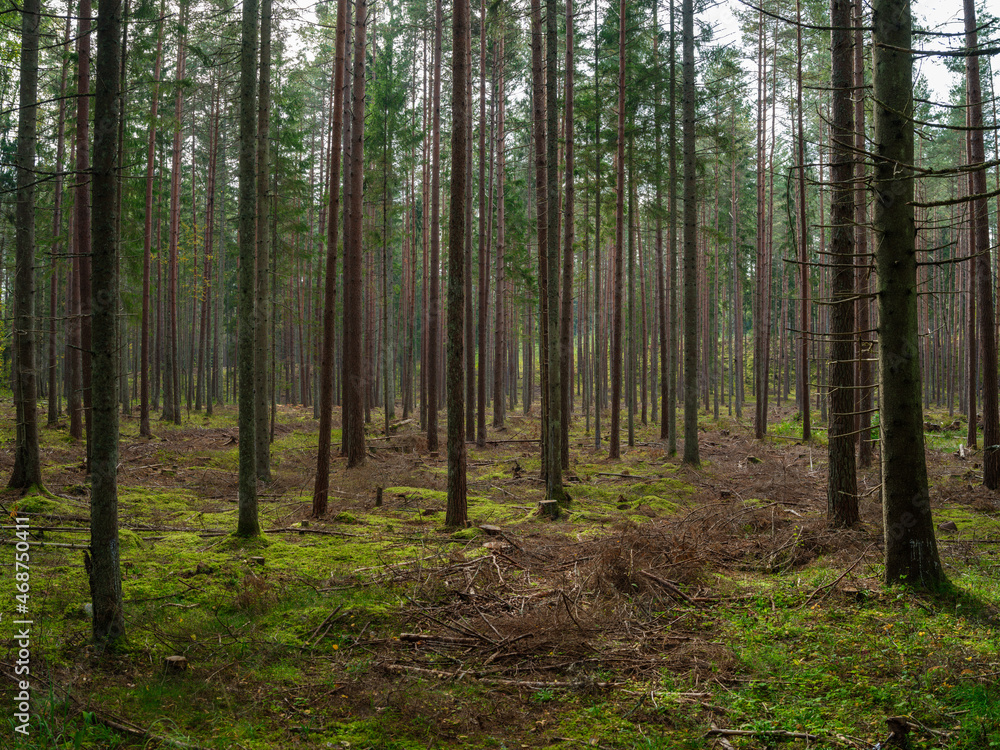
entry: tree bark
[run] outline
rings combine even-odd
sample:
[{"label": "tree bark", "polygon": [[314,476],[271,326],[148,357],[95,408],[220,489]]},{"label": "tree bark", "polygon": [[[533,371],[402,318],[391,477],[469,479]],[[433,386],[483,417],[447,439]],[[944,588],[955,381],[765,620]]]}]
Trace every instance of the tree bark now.
[{"label": "tree bark", "polygon": [[485,360],[487,341],[487,300],[486,289],[488,271],[486,256],[486,223],[488,208],[486,201],[486,163],[489,158],[486,145],[486,110],[485,106],[486,74],[486,1],[481,0],[480,31],[480,53],[479,130],[479,179],[478,202],[479,217],[478,228],[479,233],[478,246],[478,331],[477,344],[479,356],[476,377],[478,410],[477,408],[476,439],[477,446],[484,447],[486,439],[486,422],[485,413],[486,403]]},{"label": "tree bark", "polygon": [[503,387],[505,371],[505,343],[506,339],[505,320],[505,226],[506,222],[505,207],[505,173],[506,167],[505,148],[506,138],[505,131],[504,32],[501,26],[500,33],[498,63],[496,73],[497,89],[496,180],[497,217],[495,254],[496,274],[493,372],[493,428],[500,428],[504,426],[506,413]]},{"label": "tree bark", "polygon": [[557,0],[546,0],[546,90],[545,94],[547,163],[546,168],[547,196],[546,202],[547,240],[547,269],[551,272],[547,287],[547,315],[548,401],[549,418],[547,425],[547,496],[549,500],[565,501],[565,493],[562,485],[561,434],[562,389],[568,386],[561,379],[559,340],[559,244],[558,183],[557,74]]},{"label": "tree bark", "polygon": [[344,110],[343,106],[345,73],[347,0],[338,0],[336,24],[335,59],[333,77],[332,129],[328,181],[328,199],[326,269],[324,288],[323,328],[319,385],[319,440],[317,458],[317,471],[313,494],[312,516],[317,519],[326,513],[328,500],[334,378],[337,243],[339,238],[340,175],[342,150],[340,144]]},{"label": "tree bark", "polygon": [[914,152],[913,130],[911,17],[909,0],[873,0],[875,204],[874,218],[879,314],[879,342],[882,448],[882,492],[885,544],[886,581],[920,588],[937,586],[945,579],[936,544],[929,498],[924,446],[916,304],[916,263],[912,165]]},{"label": "tree bark", "polygon": [[[855,136],[854,145],[856,157],[855,168],[855,250],[858,267],[857,289],[859,296],[857,307],[858,349],[858,398],[857,403],[859,438],[858,463],[863,468],[870,466],[873,458],[873,442],[871,438],[871,416],[874,400],[871,359],[874,353],[874,344],[869,329],[871,325],[871,302],[869,298],[871,283],[871,262],[868,256],[868,222],[866,201],[865,112],[864,97],[855,96]],[[860,0],[854,0],[854,73],[853,84],[855,92],[860,91],[864,84],[864,68],[865,60],[864,47],[863,8]]]},{"label": "tree bark", "polygon": [[575,224],[574,218],[575,202],[574,171],[574,50],[573,7],[572,0],[566,0],[566,55],[565,112],[564,116],[565,138],[564,238],[562,280],[562,318],[560,347],[562,394],[560,437],[561,452],[560,457],[562,469],[569,470],[569,443],[571,375],[573,316],[573,283]]},{"label": "tree bark", "polygon": [[270,136],[271,24],[272,19],[271,0],[262,0],[260,18],[260,45],[256,169],[257,173],[256,252],[255,277],[254,375],[255,411],[255,466],[257,478],[265,483],[270,481],[269,395],[268,316],[270,262],[270,216],[271,210],[269,190],[270,158],[269,140]]},{"label": "tree bark", "polygon": [[[859,521],[854,441],[854,305],[854,199],[853,166],[854,116],[852,99],[853,67],[850,0],[831,0],[832,47],[831,86],[832,91],[831,174],[832,189],[830,262],[832,267],[831,356],[829,371],[829,455],[827,520],[833,527],[850,528]],[[808,413],[808,399],[804,399],[803,417]],[[802,345],[805,352],[806,339],[803,335]],[[807,317],[803,306],[803,321]]]},{"label": "tree bark", "polygon": [[239,256],[238,289],[239,326],[238,333],[239,416],[238,535],[245,537],[257,536],[260,532],[257,507],[256,439],[254,361],[255,296],[254,291],[256,239],[256,175],[255,171],[258,14],[257,0],[243,0],[240,64],[239,176]]},{"label": "tree bark", "polygon": [[181,424],[178,331],[178,278],[180,218],[180,192],[184,89],[182,82],[184,77],[186,57],[185,51],[186,21],[189,5],[182,1],[180,10],[181,22],[177,51],[175,108],[170,201],[170,215],[167,284],[167,303],[165,319],[164,396],[162,419],[176,424]]},{"label": "tree bark", "polygon": [[616,168],[616,220],[614,274],[613,323],[611,364],[611,430],[609,448],[609,458],[619,458],[621,449],[621,413],[622,385],[621,381],[622,359],[622,327],[623,258],[625,251],[625,217],[624,213],[625,181],[625,133],[626,25],[626,1],[621,0],[619,4],[619,50],[617,135],[615,164]]},{"label": "tree bark", "polygon": [[35,353],[34,269],[35,255],[35,152],[37,136],[37,109],[40,0],[27,0],[22,11],[16,175],[17,182],[15,224],[14,347],[16,419],[14,464],[8,488],[27,489],[42,483],[37,419]]},{"label": "tree bark", "polygon": [[77,62],[78,68],[76,126],[76,178],[77,182],[74,198],[75,269],[76,295],[78,307],[80,392],[83,404],[84,429],[87,437],[87,466],[89,471],[92,427],[91,420],[91,264],[90,251],[91,243],[90,170],[89,146],[91,32],[92,0],[80,0],[79,7]]},{"label": "tree bark", "polygon": [[668,161],[669,251],[669,291],[669,367],[666,376],[668,382],[667,395],[664,408],[667,409],[667,435],[668,445],[667,452],[669,456],[675,456],[677,452],[676,434],[678,347],[679,341],[677,299],[677,219],[676,118],[676,51],[675,0],[670,0],[669,94]]},{"label": "tree bark", "polygon": [[[801,1],[796,1],[796,12],[799,23],[796,27],[796,44],[797,48],[796,65],[796,108],[798,132],[797,148],[799,196],[798,215],[800,300],[798,301],[800,330],[798,372],[799,391],[797,395],[801,416],[803,441],[811,440],[811,418],[809,392],[810,386],[809,359],[809,325],[811,309],[809,302],[810,291],[808,257],[808,235],[805,165],[805,133],[803,123],[803,99]],[[850,81],[853,66],[850,56],[850,31],[834,28],[833,36],[848,34],[847,40],[839,42],[846,48],[841,61],[849,64],[843,73],[835,71],[834,75],[846,76],[845,93]],[[845,0],[833,0],[845,27],[850,26],[850,7],[840,8]],[[845,206],[850,196],[844,195]],[[833,95],[836,101],[838,93],[835,89]],[[853,389],[847,392],[853,398]],[[832,21],[832,26],[836,27],[838,23]],[[849,251],[853,253],[853,241]],[[837,295],[835,279],[834,295]],[[835,191],[838,186],[835,179]]]},{"label": "tree bark", "polygon": [[541,389],[541,477],[546,479],[549,466],[547,457],[550,444],[548,439],[549,405],[548,316],[548,262],[547,258],[548,234],[546,174],[547,170],[545,99],[545,80],[543,76],[541,17],[540,0],[531,0],[532,116],[533,132],[535,151],[535,181],[537,248],[538,252],[540,385]]},{"label": "tree bark", "polygon": [[430,255],[428,312],[427,383],[427,436],[428,450],[435,453],[438,449],[439,360],[441,348],[439,311],[440,231],[440,150],[442,43],[443,17],[442,0],[435,0],[434,40],[432,78],[432,121],[431,136]]},{"label": "tree bark", "polygon": [[213,415],[213,406],[209,378],[207,357],[210,344],[212,285],[213,246],[214,232],[217,162],[219,147],[220,101],[221,93],[218,81],[213,81],[212,104],[209,120],[210,135],[209,156],[209,170],[206,188],[206,201],[205,244],[201,302],[201,320],[199,330],[198,378],[195,408],[199,412],[204,399],[207,416]]},{"label": "tree bark", "polygon": [[[150,312],[150,273],[152,238],[154,172],[155,168],[155,148],[157,121],[159,87],[162,61],[163,21],[158,23],[157,46],[153,74],[153,85],[151,96],[150,122],[147,140],[147,153],[143,258],[142,313],[140,341],[140,420],[139,433],[140,437],[152,437],[149,416],[150,409],[149,398],[149,346]],[[165,2],[161,1],[161,18],[164,14]]]},{"label": "tree bark", "polygon": [[351,173],[349,241],[345,246],[344,271],[344,403],[347,464],[350,469],[365,462],[365,443],[363,413],[366,385],[361,348],[361,323],[363,319],[362,295],[363,163],[363,149],[365,110],[365,60],[367,11],[367,0],[357,0],[355,27],[354,69],[351,138]]},{"label": "tree bark", "polygon": [[[990,262],[989,210],[986,197],[973,199],[971,206],[971,219],[970,252],[975,258],[978,293],[977,306],[979,329],[979,348],[982,377],[984,449],[984,485],[993,491],[1000,486],[1000,417],[998,413],[997,354],[994,320],[992,272]],[[968,137],[969,164],[974,169],[969,173],[970,194],[984,196],[987,190],[983,125],[982,93],[979,61],[976,19],[975,0],[964,0],[966,47],[969,54],[966,58],[966,79],[969,126]]]},{"label": "tree bark", "polygon": [[50,307],[49,356],[48,374],[49,378],[48,417],[48,425],[53,426],[57,423],[60,413],[58,393],[57,338],[56,324],[59,280],[60,276],[58,259],[62,252],[63,194],[63,179],[62,172],[65,166],[65,151],[66,95],[69,63],[72,4],[67,6],[67,12],[64,30],[63,58],[59,93],[60,97],[57,133],[56,177],[54,190],[53,239],[51,251]]},{"label": "tree bark", "polygon": [[[594,349],[593,376],[594,424],[594,447],[599,450],[602,443],[602,422],[601,415],[604,391],[604,376],[606,372],[606,337],[600,335],[600,321],[602,293],[601,288],[601,128],[600,107],[596,107],[594,114],[595,183],[594,192],[595,209],[594,278]],[[600,51],[599,45],[595,44],[594,53],[594,91],[595,101],[599,101],[600,91],[599,83],[600,79],[599,63]],[[598,2],[594,2],[594,35],[596,40],[599,31],[598,24]]]},{"label": "tree bark", "polygon": [[465,208],[468,150],[467,146],[469,106],[467,81],[469,74],[469,0],[455,0],[453,14],[452,111],[451,187],[449,225],[449,271],[447,320],[448,330],[447,396],[448,404],[448,487],[445,525],[451,527],[464,527],[467,523],[465,418],[463,385],[464,337],[465,223],[467,218]]},{"label": "tree bark", "polygon": [[93,606],[93,635],[100,650],[113,649],[125,638],[119,553],[117,480],[119,427],[118,402],[118,290],[117,267],[118,241],[116,209],[119,177],[116,173],[119,109],[119,72],[121,56],[121,0],[99,0],[95,108],[93,188],[94,208],[94,229],[92,246],[93,280],[93,348],[92,352],[93,422],[90,556],[87,563]]},{"label": "tree bark", "polygon": [[684,217],[684,300],[685,304],[684,317],[685,330],[684,373],[685,379],[684,464],[699,465],[697,410],[697,363],[698,359],[697,328],[696,213],[697,209],[696,190],[694,33],[694,13],[692,0],[683,0],[682,17],[683,57],[682,61],[683,95]]},{"label": "tree bark", "polygon": [[[662,173],[663,169],[662,150],[662,105],[661,76],[657,75],[655,79],[654,123],[655,131],[655,150],[654,203],[656,283],[657,287],[655,316],[657,321],[658,337],[657,348],[660,366],[660,441],[668,440],[668,411],[673,409],[674,404],[670,403],[668,342],[666,284],[663,247],[663,234]],[[659,52],[660,31],[658,21],[658,1],[653,8],[654,43],[653,47],[654,65],[657,69],[660,65]],[[655,356],[653,360],[655,369]]]}]

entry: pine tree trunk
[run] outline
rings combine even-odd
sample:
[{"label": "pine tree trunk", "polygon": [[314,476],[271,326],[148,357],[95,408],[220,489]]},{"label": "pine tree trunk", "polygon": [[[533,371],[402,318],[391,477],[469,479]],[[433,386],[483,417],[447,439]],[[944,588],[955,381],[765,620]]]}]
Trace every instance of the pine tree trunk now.
[{"label": "pine tree trunk", "polygon": [[574,146],[574,49],[573,5],[572,0],[566,0],[566,78],[564,94],[565,102],[564,124],[565,130],[565,159],[564,238],[562,276],[562,318],[560,347],[562,394],[560,437],[561,452],[560,457],[561,465],[564,470],[569,470],[569,445],[571,374],[573,318],[573,282],[575,227]]},{"label": "pine tree trunk", "polygon": [[496,73],[497,81],[496,187],[497,193],[497,216],[495,261],[496,274],[494,342],[493,375],[493,428],[504,427],[505,419],[504,379],[505,371],[505,265],[505,172],[506,168],[505,147],[506,141],[505,128],[504,33],[501,27],[500,34],[498,64]]},{"label": "pine tree trunk", "polygon": [[453,14],[452,109],[451,187],[449,225],[449,271],[447,325],[448,329],[447,378],[448,424],[448,490],[445,525],[451,527],[464,527],[467,523],[465,418],[463,383],[464,348],[465,212],[468,148],[469,89],[467,80],[470,73],[468,48],[470,44],[469,21],[469,0],[455,0]]},{"label": "pine tree trunk", "polygon": [[205,242],[201,299],[197,372],[197,383],[195,397],[195,410],[200,412],[207,393],[206,415],[212,415],[212,403],[206,382],[207,369],[206,364],[206,355],[210,339],[211,279],[212,268],[215,208],[215,185],[218,139],[220,95],[217,82],[213,81],[212,102],[209,118],[209,161],[206,194]]},{"label": "pine tree trunk", "polygon": [[93,210],[94,228],[92,248],[94,305],[92,353],[93,423],[90,557],[86,559],[93,605],[93,634],[100,650],[114,649],[125,637],[119,553],[117,484],[119,424],[118,409],[118,296],[117,262],[118,244],[116,209],[119,178],[116,172],[119,108],[119,72],[121,56],[121,0],[99,0],[96,80],[93,187]]},{"label": "pine tree trunk", "polygon": [[486,258],[486,222],[488,211],[486,200],[486,163],[489,157],[486,146],[486,110],[485,106],[486,94],[486,5],[485,0],[481,0],[480,26],[479,131],[479,179],[478,202],[479,217],[478,228],[479,235],[478,242],[478,327],[477,346],[479,357],[476,374],[477,400],[476,442],[479,447],[485,446],[486,434],[485,408],[486,404],[485,361],[487,334],[487,301],[486,289],[488,270]]},{"label": "pine tree trunk", "polygon": [[549,280],[547,251],[548,243],[547,192],[546,183],[547,167],[545,97],[546,82],[543,76],[541,15],[540,0],[531,0],[530,8],[531,18],[532,99],[532,121],[535,152],[535,190],[538,255],[539,321],[539,354],[541,397],[541,478],[545,480],[549,469],[548,452],[551,444],[548,439],[550,411],[549,407],[548,311],[548,284]]},{"label": "pine tree trunk", "polygon": [[621,450],[620,420],[622,388],[622,328],[623,257],[625,252],[625,217],[624,213],[625,179],[625,125],[626,31],[626,1],[619,2],[619,34],[618,105],[616,146],[616,217],[612,346],[611,361],[611,430],[609,448],[609,458],[620,458]]},{"label": "pine tree trunk", "polygon": [[427,374],[427,436],[428,450],[434,454],[438,449],[438,422],[440,339],[439,299],[440,243],[440,156],[442,49],[443,17],[442,0],[435,0],[434,43],[432,77],[431,179],[429,296]]},{"label": "pine tree trunk", "polygon": [[256,176],[255,168],[258,13],[257,0],[243,0],[240,65],[239,154],[239,203],[238,336],[239,414],[238,535],[245,537],[257,536],[260,532],[257,507],[256,439],[254,376],[255,279]]},{"label": "pine tree trunk", "polygon": [[[856,155],[855,170],[855,250],[858,267],[857,289],[859,297],[857,308],[858,349],[858,398],[857,403],[859,438],[858,463],[862,468],[870,467],[873,457],[873,442],[871,438],[871,415],[873,406],[872,369],[871,362],[874,352],[874,342],[871,333],[871,303],[870,299],[871,279],[871,262],[868,257],[868,228],[866,184],[865,131],[865,111],[864,98],[855,96],[855,127],[854,146]],[[859,91],[864,84],[864,48],[863,7],[860,0],[854,0],[854,90]]]},{"label": "pine tree trunk", "polygon": [[[150,270],[152,241],[153,199],[153,185],[155,166],[155,149],[159,88],[162,60],[163,24],[162,19],[158,25],[156,57],[154,63],[150,118],[147,141],[147,151],[143,261],[142,312],[140,348],[140,420],[139,433],[140,437],[152,437],[150,426],[149,381],[150,289]],[[161,18],[164,13],[165,1],[161,1]]]},{"label": "pine tree trunk", "polygon": [[326,231],[326,269],[324,287],[323,326],[319,380],[319,440],[317,458],[317,471],[313,494],[312,517],[319,518],[326,513],[328,500],[334,378],[334,357],[337,247],[340,198],[341,151],[340,144],[344,109],[343,105],[345,72],[347,0],[338,0],[337,11],[335,59],[333,77],[331,144],[327,179],[329,198]]},{"label": "pine tree trunk", "polygon": [[21,34],[19,99],[16,162],[17,187],[15,221],[14,343],[14,385],[16,409],[15,452],[13,470],[7,487],[19,489],[42,486],[36,399],[34,281],[35,243],[35,152],[37,136],[38,65],[40,14],[40,0],[26,0],[21,16]]},{"label": "pine tree trunk", "polygon": [[365,102],[365,65],[367,0],[357,0],[355,27],[354,70],[352,100],[351,150],[350,231],[350,241],[345,244],[344,292],[344,403],[347,463],[349,468],[364,464],[366,454],[363,414],[366,386],[361,347],[361,325],[364,318],[362,302],[363,152]]},{"label": "pine tree trunk", "polygon": [[[660,368],[660,427],[659,434],[661,442],[668,439],[668,423],[667,412],[674,407],[670,402],[667,314],[666,281],[664,265],[663,236],[662,174],[663,170],[662,149],[662,105],[661,76],[655,78],[654,126],[655,130],[654,214],[655,230],[656,296],[657,301],[655,313],[659,335],[657,345]],[[653,54],[655,67],[660,68],[658,9],[659,3],[655,3],[653,10],[653,25],[654,39]],[[655,371],[655,356],[652,364]]]},{"label": "pine tree trunk", "polygon": [[464,332],[465,428],[464,433],[467,441],[474,438],[476,426],[475,329],[473,286],[473,144],[473,87],[471,37],[471,0],[469,0],[469,40],[466,46],[467,58],[466,94],[467,106],[465,147],[466,146],[466,167],[464,209],[465,213],[464,232],[464,286],[463,293],[464,307],[463,316]]},{"label": "pine tree trunk", "polygon": [[[979,328],[979,346],[982,377],[984,449],[984,485],[994,491],[1000,484],[1000,418],[998,414],[997,355],[994,320],[992,273],[990,263],[990,240],[986,174],[984,142],[981,79],[978,53],[966,57],[967,100],[969,124],[968,139],[969,163],[974,169],[969,175],[969,193],[975,197],[971,204],[972,226],[970,250],[975,257],[978,291],[977,305]],[[978,50],[975,4],[972,0],[965,0],[966,49],[971,52]]]},{"label": "pine tree trunk", "polygon": [[68,75],[71,23],[71,5],[68,5],[64,32],[63,53],[59,93],[60,97],[57,131],[57,148],[53,219],[53,242],[51,250],[49,356],[48,372],[49,380],[48,415],[48,425],[53,426],[57,423],[60,413],[58,393],[57,331],[56,324],[59,281],[60,277],[58,258],[62,253],[61,239],[63,218],[63,179],[62,172],[65,166],[65,153],[66,95]]},{"label": "pine tree trunk", "polygon": [[636,314],[635,291],[635,228],[634,169],[634,139],[630,134],[628,146],[628,177],[626,185],[627,196],[627,235],[626,244],[628,259],[628,349],[625,362],[628,445],[631,448],[635,446],[636,379]]},{"label": "pine tree trunk", "polygon": [[181,424],[179,385],[178,310],[177,304],[178,288],[178,251],[180,227],[180,191],[184,88],[181,84],[185,74],[185,22],[188,5],[181,3],[181,31],[179,35],[176,68],[176,88],[172,164],[171,171],[170,214],[167,283],[167,303],[165,319],[164,396],[162,419],[175,424]]},{"label": "pine tree trunk", "polygon": [[929,497],[924,447],[916,309],[916,264],[912,166],[913,158],[911,18],[909,0],[873,0],[875,167],[875,206],[874,219],[880,329],[879,342],[882,449],[882,494],[885,542],[886,583],[903,583],[912,587],[934,587],[945,579],[936,544]]},{"label": "pine tree trunk", "polygon": [[697,410],[697,378],[698,346],[697,342],[696,213],[697,209],[696,190],[694,33],[694,13],[692,0],[683,0],[682,15],[683,58],[682,62],[683,98],[684,209],[684,316],[685,330],[684,373],[685,379],[684,464],[699,465]]},{"label": "pine tree trunk", "polygon": [[667,396],[665,400],[667,411],[667,425],[668,455],[675,456],[677,452],[676,427],[677,385],[677,372],[679,341],[677,298],[677,278],[678,274],[677,251],[677,180],[676,157],[677,148],[676,137],[676,52],[675,1],[671,0],[670,5],[669,93],[668,164],[669,248],[669,338],[668,342],[669,370],[666,376],[668,380]]},{"label": "pine tree trunk", "polygon": [[[546,355],[548,359],[548,410],[546,459],[547,469],[547,499],[563,502],[565,493],[562,486],[561,415],[563,381],[561,375],[559,344],[559,244],[558,184],[557,89],[557,0],[546,0],[546,64],[545,71],[546,151],[546,184],[547,192],[545,217],[547,225],[546,246],[548,281],[546,288],[547,304],[547,338]],[[556,515],[555,505],[546,505],[550,516]]]},{"label": "pine tree trunk", "polygon": [[255,412],[255,466],[257,478],[264,482],[270,482],[269,398],[268,313],[270,261],[270,222],[271,208],[269,192],[270,156],[269,151],[270,125],[271,33],[272,11],[271,0],[262,0],[260,22],[260,46],[256,167],[257,173],[256,255],[255,276],[254,376]]},{"label": "pine tree trunk", "polygon": [[90,183],[86,175],[90,174],[89,140],[91,33],[92,0],[80,0],[79,7],[77,60],[78,71],[77,88],[76,139],[75,138],[77,182],[74,198],[74,223],[75,245],[74,260],[79,333],[78,350],[80,385],[79,392],[82,398],[84,425],[87,438],[87,464],[89,472],[92,428],[91,419],[91,260],[89,252],[91,237]]},{"label": "pine tree trunk", "polygon": [[[808,236],[805,164],[805,135],[803,123],[802,26],[797,24],[796,29],[796,106],[798,133],[797,145],[799,198],[798,202],[799,276],[800,298],[797,303],[799,307],[799,324],[800,332],[798,372],[799,390],[797,394],[801,416],[803,441],[811,440],[811,416],[809,394],[810,383],[808,350],[809,336],[810,293],[808,255]],[[850,7],[846,7],[840,14],[846,28],[850,26]],[[850,62],[850,39],[842,43],[846,44],[845,61]],[[801,2],[797,0],[796,7],[797,18],[801,25]],[[833,0],[838,10],[846,0]],[[832,33],[849,35],[849,31],[837,29]],[[850,76],[852,65],[842,75]],[[853,400],[853,389],[849,393]],[[834,98],[839,94],[834,90]],[[850,249],[853,253],[853,242]],[[850,318],[853,324],[853,313]]]},{"label": "pine tree trunk", "polygon": [[[601,328],[599,322],[602,311],[601,266],[601,129],[600,107],[595,109],[594,143],[595,155],[594,165],[595,173],[594,195],[595,207],[594,276],[594,356],[593,367],[594,443],[595,449],[600,450],[602,442],[602,422],[601,415],[604,391],[603,387],[606,370],[606,337],[600,335]],[[600,101],[599,46],[595,44],[594,55],[594,89],[595,101]],[[594,9],[594,36],[598,35],[598,4],[595,0]]]},{"label": "pine tree trunk", "polygon": [[[853,66],[850,8],[850,0],[831,0],[832,45],[831,86],[832,91],[831,176],[831,234],[830,262],[832,267],[831,356],[829,375],[830,418],[829,423],[828,522],[836,528],[850,528],[859,521],[854,441],[854,311],[855,304],[854,229],[853,141],[854,117],[852,98]],[[803,352],[807,340],[803,337]],[[808,408],[808,398],[803,403]]]}]

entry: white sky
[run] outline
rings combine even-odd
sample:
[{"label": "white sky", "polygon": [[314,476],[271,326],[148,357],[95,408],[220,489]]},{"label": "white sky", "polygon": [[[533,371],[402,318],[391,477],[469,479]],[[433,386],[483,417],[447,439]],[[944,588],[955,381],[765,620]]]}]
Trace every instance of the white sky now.
[{"label": "white sky", "polygon": [[[951,33],[961,32],[964,26],[963,4],[957,1],[947,2],[940,0],[912,0],[914,23],[930,30]],[[701,20],[713,24],[715,28],[715,43],[720,44],[739,43],[739,29],[732,10],[740,0],[719,0],[716,4],[701,15]],[[914,75],[922,74],[927,78],[931,91],[931,98],[940,102],[947,102],[950,88],[955,84],[955,76],[949,73],[937,57],[918,58],[915,63]],[[318,0],[292,0],[292,5],[298,7],[300,15],[295,26],[311,24],[315,22],[314,6]],[[958,39],[915,38],[914,43],[928,49],[943,48],[948,45],[957,46],[962,42]],[[295,50],[299,46],[293,41],[291,46]]]}]

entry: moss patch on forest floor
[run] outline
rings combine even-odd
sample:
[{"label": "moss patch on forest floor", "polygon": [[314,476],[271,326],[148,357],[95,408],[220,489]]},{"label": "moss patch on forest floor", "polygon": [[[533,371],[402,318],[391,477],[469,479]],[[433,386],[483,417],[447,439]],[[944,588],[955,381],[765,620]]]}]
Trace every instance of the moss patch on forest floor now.
[{"label": "moss patch on forest floor", "polygon": [[[324,519],[309,518],[316,432],[310,409],[282,407],[273,450],[273,481],[260,492],[261,540],[236,540],[235,413],[227,408],[178,426],[154,425],[154,440],[138,440],[133,420],[124,420],[120,485],[121,553],[128,644],[119,655],[97,659],[91,646],[82,548],[88,543],[88,490],[80,445],[66,439],[64,427],[41,430],[48,497],[0,495],[3,512],[31,519],[32,717],[26,748],[494,748],[549,747],[657,748],[870,747],[888,737],[887,717],[906,716],[912,748],[1000,748],[1000,593],[1000,503],[982,484],[976,455],[929,450],[933,503],[941,550],[952,587],[936,597],[881,585],[881,522],[876,469],[860,474],[862,522],[856,530],[837,532],[825,528],[825,447],[793,439],[795,420],[786,414],[779,436],[757,442],[738,420],[702,421],[702,468],[681,467],[657,440],[658,425],[638,426],[636,445],[611,462],[576,421],[566,485],[573,502],[559,522],[538,515],[542,489],[535,422],[518,415],[483,448],[469,445],[470,529],[444,529],[446,458],[427,454],[416,424],[399,425],[387,439],[369,427],[371,453],[364,467],[347,471],[342,458],[333,458],[330,511]],[[0,545],[0,673],[14,673],[14,547]],[[14,737],[12,711],[0,712],[0,738]],[[15,691],[7,678],[0,682],[0,705],[13,706]],[[11,468],[11,436],[5,435],[0,472]],[[185,656],[187,669],[169,672],[164,659]]]}]

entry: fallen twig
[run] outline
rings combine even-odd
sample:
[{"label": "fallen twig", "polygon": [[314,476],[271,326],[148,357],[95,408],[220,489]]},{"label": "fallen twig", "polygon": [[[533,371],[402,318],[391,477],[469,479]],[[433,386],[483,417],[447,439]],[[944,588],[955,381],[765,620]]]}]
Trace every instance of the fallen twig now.
[{"label": "fallen twig", "polygon": [[343,532],[314,529],[306,527],[284,527],[280,528],[268,529],[263,533],[280,533],[285,532],[289,533],[310,534],[327,535],[332,536],[356,538],[360,535]]},{"label": "fallen twig", "polygon": [[[793,732],[785,730],[749,730],[725,729],[712,725],[706,736],[711,737],[746,737],[769,738],[789,740],[804,740],[808,742],[815,742],[825,740],[829,742],[832,738],[804,732]],[[844,743],[840,738],[836,738],[837,742]]]},{"label": "fallen twig", "polygon": [[473,638],[446,636],[430,634],[410,633],[401,633],[399,637],[400,641],[412,642],[416,643],[427,642],[440,643],[454,645],[473,646],[482,643],[477,639]]},{"label": "fallen twig", "polygon": [[643,570],[639,572],[659,584],[667,590],[667,592],[675,598],[681,599],[690,604],[695,604],[693,599],[682,591],[674,584],[648,571]]},{"label": "fallen twig", "polygon": [[[871,543],[862,553],[844,572],[833,581],[827,584],[821,585],[814,590],[798,608],[802,608],[811,601],[816,594],[825,589],[831,589],[842,580],[864,559],[868,552],[873,547],[875,543]],[[821,599],[820,602],[829,595],[829,590]]]}]

